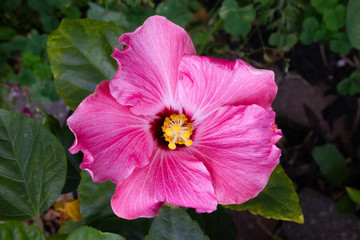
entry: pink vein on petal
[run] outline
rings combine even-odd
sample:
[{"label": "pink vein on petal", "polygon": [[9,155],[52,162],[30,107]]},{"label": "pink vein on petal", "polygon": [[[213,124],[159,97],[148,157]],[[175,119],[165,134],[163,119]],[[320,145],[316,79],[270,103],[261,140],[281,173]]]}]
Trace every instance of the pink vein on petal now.
[{"label": "pink vein on petal", "polygon": [[266,185],[269,177],[274,168],[278,164],[281,152],[275,145],[276,141],[281,137],[281,131],[272,129],[275,118],[275,114],[270,107],[266,109],[256,105],[248,106],[228,106],[222,107],[202,122],[198,127],[193,138],[193,145],[187,149],[189,152],[202,161],[210,173],[215,192],[217,199],[220,204],[240,204],[256,196]]},{"label": "pink vein on petal", "polygon": [[120,104],[131,107],[131,111],[135,114],[148,115],[154,115],[161,111],[164,107],[169,108],[176,105],[176,93],[178,77],[178,70],[181,59],[184,54],[195,54],[196,52],[192,42],[185,30],[167,20],[166,18],[158,16],[154,16],[147,19],[144,24],[132,33],[127,33],[122,35],[119,40],[119,44],[126,44],[125,49],[121,51],[116,48],[112,56],[117,60],[120,69],[110,84],[111,93],[117,100]]},{"label": "pink vein on petal", "polygon": [[180,67],[179,96],[183,108],[198,121],[207,116],[220,107],[226,105],[249,105],[256,104],[263,107],[269,107],[277,92],[277,87],[274,80],[274,75],[273,71],[257,69],[252,67],[243,61],[239,59],[233,62],[222,59],[217,59],[209,57],[187,55],[183,57]]},{"label": "pink vein on petal", "polygon": [[72,154],[82,151],[85,155],[80,167],[89,171],[95,181],[102,181],[110,179],[114,182],[118,183],[129,176],[136,167],[142,167],[148,164],[154,145],[154,141],[150,129],[149,123],[151,120],[145,117],[137,116],[131,113],[128,108],[121,105],[112,97],[109,91],[109,81],[103,81],[97,88],[94,94],[87,97],[78,107],[71,117],[67,121],[69,126],[76,138],[69,150]]},{"label": "pink vein on petal", "polygon": [[194,208],[199,212],[210,212],[215,210],[217,205],[209,174],[204,165],[198,160],[184,151],[169,151],[161,149],[156,149],[151,159],[151,163],[145,167],[140,169],[136,169],[128,178],[118,185],[112,199],[112,207],[115,213],[120,217],[128,219],[132,219],[140,217],[155,217],[164,202],[175,205]]}]

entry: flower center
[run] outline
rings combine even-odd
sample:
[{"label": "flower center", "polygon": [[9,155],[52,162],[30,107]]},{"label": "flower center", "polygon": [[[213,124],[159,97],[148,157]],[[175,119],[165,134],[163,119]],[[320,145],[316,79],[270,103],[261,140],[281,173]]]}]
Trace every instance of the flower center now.
[{"label": "flower center", "polygon": [[192,135],[193,131],[193,127],[192,123],[188,121],[188,120],[184,114],[179,115],[175,114],[173,114],[169,116],[171,117],[166,117],[164,123],[162,127],[162,131],[164,132],[165,139],[168,143],[169,141],[168,147],[173,150],[176,149],[176,144],[180,144],[180,145],[184,144],[187,146],[191,146],[192,144],[192,140],[190,140],[190,136]]}]

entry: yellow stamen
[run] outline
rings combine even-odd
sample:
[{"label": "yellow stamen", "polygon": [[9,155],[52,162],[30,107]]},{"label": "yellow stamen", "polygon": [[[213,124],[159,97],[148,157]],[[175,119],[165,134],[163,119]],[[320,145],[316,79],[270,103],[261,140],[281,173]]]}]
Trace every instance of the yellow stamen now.
[{"label": "yellow stamen", "polygon": [[273,123],[271,127],[271,130],[277,130],[278,128],[277,129],[277,124]]},{"label": "yellow stamen", "polygon": [[189,139],[190,137],[190,133],[189,132],[185,132],[184,131],[183,136],[185,139]]},{"label": "yellow stamen", "polygon": [[172,130],[169,128],[167,130],[166,128],[165,134],[168,136],[172,136],[173,134]]},{"label": "yellow stamen", "polygon": [[168,147],[173,150],[176,149],[176,144],[172,142],[168,144]]},{"label": "yellow stamen", "polygon": [[176,144],[185,144],[186,146],[190,146],[192,145],[192,141],[190,139],[191,134],[192,136],[193,131],[193,127],[192,123],[188,121],[188,120],[184,114],[178,115],[173,113],[170,117],[166,117],[162,127],[162,129],[164,133],[165,140],[169,142],[168,147],[173,150],[176,149]]}]

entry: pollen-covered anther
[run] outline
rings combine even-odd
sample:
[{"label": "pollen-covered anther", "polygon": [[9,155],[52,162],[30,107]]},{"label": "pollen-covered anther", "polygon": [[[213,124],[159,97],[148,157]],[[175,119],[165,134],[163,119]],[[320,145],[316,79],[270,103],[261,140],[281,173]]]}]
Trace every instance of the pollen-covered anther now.
[{"label": "pollen-covered anther", "polygon": [[167,130],[166,128],[165,134],[168,136],[172,136],[173,134],[172,130],[169,128]]},{"label": "pollen-covered anther", "polygon": [[162,129],[164,133],[165,140],[169,142],[168,147],[173,150],[176,149],[176,144],[184,144],[187,146],[191,146],[193,142],[190,140],[190,136],[191,136],[193,132],[193,128],[192,123],[188,121],[188,120],[184,114],[179,115],[175,114],[173,114],[169,117],[165,118],[164,125],[163,123]]},{"label": "pollen-covered anther", "polygon": [[272,130],[277,130],[278,129],[277,124],[273,123],[272,122],[271,129]]}]

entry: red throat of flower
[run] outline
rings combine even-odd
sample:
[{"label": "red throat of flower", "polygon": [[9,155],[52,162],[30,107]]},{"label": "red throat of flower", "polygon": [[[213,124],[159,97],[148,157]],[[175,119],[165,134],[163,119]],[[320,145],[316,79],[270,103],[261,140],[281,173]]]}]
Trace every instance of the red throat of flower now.
[{"label": "red throat of flower", "polygon": [[190,140],[190,136],[192,135],[193,131],[193,127],[192,123],[188,121],[187,117],[183,114],[179,115],[175,114],[170,115],[170,116],[165,118],[162,128],[163,133],[164,131],[164,136],[166,141],[169,142],[168,147],[173,150],[176,149],[176,144],[190,146],[192,145],[192,140]]}]

